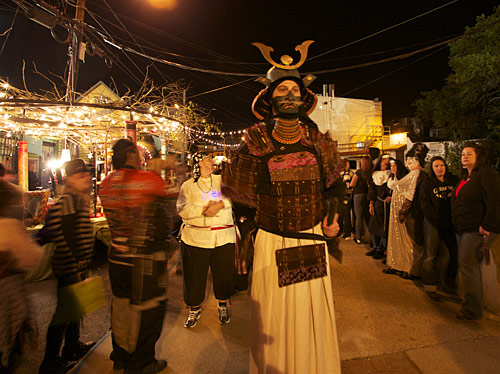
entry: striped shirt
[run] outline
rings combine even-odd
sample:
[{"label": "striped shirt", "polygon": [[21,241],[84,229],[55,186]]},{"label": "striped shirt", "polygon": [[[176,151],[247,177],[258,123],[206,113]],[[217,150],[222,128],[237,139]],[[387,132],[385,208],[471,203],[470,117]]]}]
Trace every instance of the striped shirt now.
[{"label": "striped shirt", "polygon": [[66,192],[56,203],[50,211],[48,215],[46,224],[52,233],[52,241],[57,245],[52,255],[52,268],[55,275],[58,279],[71,278],[79,274],[88,270],[92,256],[94,235],[89,213],[89,205],[80,197]]}]

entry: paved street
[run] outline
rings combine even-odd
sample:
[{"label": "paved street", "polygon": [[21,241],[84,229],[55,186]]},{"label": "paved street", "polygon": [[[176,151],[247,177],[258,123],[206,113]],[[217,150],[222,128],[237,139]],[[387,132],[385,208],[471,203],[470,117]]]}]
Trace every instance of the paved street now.
[{"label": "paved street", "polygon": [[[483,320],[475,322],[465,322],[457,320],[454,315],[459,306],[458,300],[445,295],[439,303],[428,298],[421,287],[413,282],[382,273],[382,263],[365,256],[365,246],[356,245],[353,241],[342,241],[343,261],[341,265],[331,260],[332,279],[343,374],[400,373],[448,374],[471,373],[491,374],[500,372],[500,323],[495,316],[486,316]],[[249,294],[245,292],[233,297],[232,305],[233,315],[229,325],[223,326],[218,325],[216,303],[211,292],[204,307],[202,317],[194,329],[184,329],[183,324],[187,311],[182,302],[182,281],[180,275],[176,275],[173,267],[169,277],[168,310],[162,336],[157,348],[157,357],[169,360],[169,367],[163,372],[184,374],[193,373],[246,373],[248,369],[248,345],[250,310]],[[105,336],[109,325],[109,312],[103,309],[86,318],[83,339],[100,341],[98,346],[72,372],[81,374],[94,373],[112,373],[111,364],[108,358],[111,347],[109,336]],[[54,280],[30,284],[37,307],[41,333],[40,343],[16,373],[35,373],[43,354],[44,336],[53,308]],[[105,275],[105,267],[97,272]],[[174,254],[171,260],[172,265],[177,258]]]}]

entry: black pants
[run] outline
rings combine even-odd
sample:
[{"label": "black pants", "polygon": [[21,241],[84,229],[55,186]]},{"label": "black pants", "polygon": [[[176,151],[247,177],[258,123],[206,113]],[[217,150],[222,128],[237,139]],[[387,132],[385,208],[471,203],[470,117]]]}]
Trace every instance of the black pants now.
[{"label": "black pants", "polygon": [[188,306],[199,306],[203,301],[205,297],[206,282],[209,266],[211,270],[213,278],[213,288],[215,297],[219,300],[226,300],[230,298],[233,289],[234,257],[235,245],[232,243],[210,249],[191,246],[181,242],[183,269],[184,300]]},{"label": "black pants", "polygon": [[[425,284],[440,284],[443,279],[446,286],[452,289],[456,288],[455,282],[457,274],[458,263],[457,262],[457,246],[455,234],[452,228],[446,229],[438,229],[431,224],[427,219],[424,219],[424,258],[422,272],[423,280]],[[445,245],[449,253],[449,261],[444,275],[440,275],[436,265],[436,258],[440,255],[441,245]]]},{"label": "black pants", "polygon": [[[62,323],[56,322],[61,318],[58,318],[60,303],[64,302],[58,295],[56,310],[48,327],[46,345],[44,360],[53,360],[61,354],[61,350],[64,338],[64,346],[68,348],[75,345],[79,342],[80,334],[80,321],[73,321]],[[60,282],[58,282],[58,291],[62,287]]]},{"label": "black pants", "polygon": [[350,236],[352,232],[352,218],[351,214],[352,208],[352,196],[345,196],[342,203],[343,205],[340,216],[338,221],[342,231],[344,238]]},{"label": "black pants", "polygon": [[[133,321],[140,323],[140,327],[135,350],[133,352],[129,352],[119,345],[117,343],[114,331],[112,329],[112,341],[113,351],[110,356],[111,360],[122,363],[127,370],[138,370],[143,368],[155,360],[155,346],[161,334],[166,308],[166,301],[161,301],[158,306],[142,311],[140,321]],[[132,295],[132,267],[124,265],[117,264],[110,262],[109,267],[109,276],[113,297],[124,299],[130,299]],[[128,327],[122,325],[132,322],[125,319],[119,320],[113,320],[112,325],[121,330]],[[112,305],[117,305],[114,300]]]}]

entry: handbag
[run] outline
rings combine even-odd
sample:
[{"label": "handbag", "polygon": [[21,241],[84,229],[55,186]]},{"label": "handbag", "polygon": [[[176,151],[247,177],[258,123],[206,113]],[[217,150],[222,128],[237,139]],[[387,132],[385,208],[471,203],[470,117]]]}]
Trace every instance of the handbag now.
[{"label": "handbag", "polygon": [[327,268],[325,247],[325,243],[316,244],[301,246],[279,249],[275,253],[278,270],[278,285],[281,287],[322,277],[327,276]]},{"label": "handbag", "polygon": [[55,324],[61,324],[81,319],[84,316],[106,305],[107,301],[101,276],[87,278],[80,282],[58,288],[58,303],[54,318]]}]

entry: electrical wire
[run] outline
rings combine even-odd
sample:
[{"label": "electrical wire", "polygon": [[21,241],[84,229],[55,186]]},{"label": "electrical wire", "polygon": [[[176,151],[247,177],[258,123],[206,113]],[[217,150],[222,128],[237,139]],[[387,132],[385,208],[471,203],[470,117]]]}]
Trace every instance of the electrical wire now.
[{"label": "electrical wire", "polygon": [[335,72],[348,70],[381,64],[387,62],[408,58],[416,54],[424,52],[428,50],[436,48],[440,46],[449,44],[451,42],[463,37],[463,35],[450,39],[444,41],[421,49],[404,54],[375,61],[348,66],[311,72],[308,73],[316,75]]},{"label": "electrical wire", "polygon": [[[103,52],[107,52],[106,55],[110,60],[122,70],[127,76],[140,85],[142,85],[143,82],[136,77],[133,73],[126,65],[121,62],[119,58],[115,57],[110,51],[108,47],[101,38],[98,37],[94,35],[95,38],[101,46],[103,50]],[[88,40],[91,40],[88,35],[88,34],[85,33],[85,37],[86,36]],[[90,29],[90,33],[92,33],[92,30]]]},{"label": "electrical wire", "polygon": [[254,79],[252,78],[240,82],[236,82],[229,85],[224,86],[219,88],[214,89],[201,93],[193,95],[188,97],[189,99],[201,96],[207,94],[222,90],[228,88],[245,83]]},{"label": "electrical wire", "polygon": [[[103,0],[106,5],[112,13],[115,18],[120,24],[123,30],[127,31],[126,32],[134,42],[134,43],[138,44],[136,40],[132,34],[123,23],[115,12],[106,0]],[[167,78],[153,63],[153,66],[155,69],[165,81]],[[140,45],[139,44],[140,51],[145,52]]]},{"label": "electrical wire", "polygon": [[[139,72],[145,79],[145,77],[146,75],[143,70],[139,68],[139,67],[125,51],[122,51],[125,56]],[[96,21],[108,36],[109,38],[113,39],[113,38],[109,32],[94,18],[92,13],[89,12],[88,14]]]},{"label": "electrical wire", "polygon": [[422,17],[448,6],[454,3],[458,2],[458,0],[453,0],[449,2],[440,6],[404,21],[398,23],[376,32],[369,35],[335,48],[317,55],[309,58],[309,60],[313,60],[320,57],[325,55],[339,50],[355,44],[368,39],[375,36],[402,25]]},{"label": "electrical wire", "polygon": [[345,96],[352,93],[377,81],[395,73],[426,58],[447,48],[447,46],[445,46],[441,48],[423,56],[415,60],[388,73],[379,77],[356,88],[342,94],[341,96]]},{"label": "electrical wire", "polygon": [[[429,43],[433,43],[451,39],[461,35],[462,34],[455,34],[453,35],[439,38],[419,43],[402,47],[393,48],[389,50],[380,51],[376,52],[368,53],[360,55],[342,57],[329,59],[312,61],[314,63],[322,63],[335,61],[350,60],[364,57],[368,57],[378,55],[385,54],[397,51],[408,49],[412,49],[412,48],[424,45],[428,45]],[[307,62],[310,63],[309,59]]]}]

